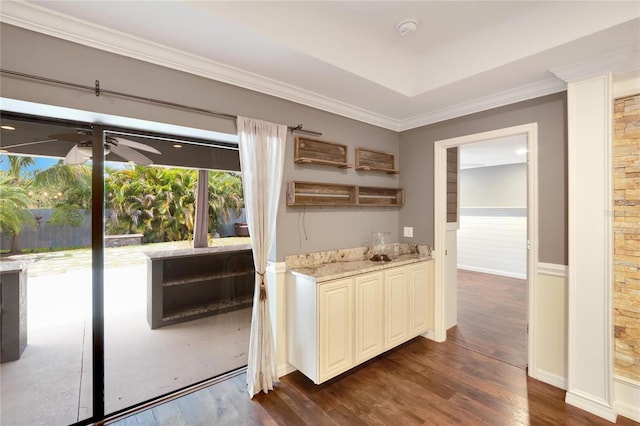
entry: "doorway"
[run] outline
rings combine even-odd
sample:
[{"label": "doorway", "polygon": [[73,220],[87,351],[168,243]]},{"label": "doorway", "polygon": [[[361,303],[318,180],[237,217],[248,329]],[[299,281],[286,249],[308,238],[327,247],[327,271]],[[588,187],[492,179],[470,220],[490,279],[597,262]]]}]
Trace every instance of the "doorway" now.
[{"label": "doorway", "polygon": [[456,322],[455,315],[452,311],[457,305],[457,289],[457,267],[452,269],[451,265],[457,265],[457,251],[451,234],[456,232],[447,221],[447,149],[454,147],[459,147],[483,141],[521,135],[526,136],[528,156],[527,181],[527,236],[526,275],[528,279],[528,287],[526,291],[527,302],[526,307],[528,328],[527,345],[527,359],[529,375],[535,369],[535,278],[534,269],[537,262],[537,231],[538,227],[537,172],[537,122],[523,125],[506,128],[434,142],[434,192],[435,196],[434,227],[436,252],[435,257],[435,270],[434,337],[436,341],[444,341],[447,337],[447,329]]},{"label": "doorway", "polygon": [[527,253],[527,139],[525,133],[507,137],[468,144],[454,148],[459,154],[459,167],[457,173],[458,203],[454,235],[457,239],[455,272],[457,281],[456,295],[457,315],[455,326],[447,329],[447,339],[461,346],[523,369],[527,367]]}]

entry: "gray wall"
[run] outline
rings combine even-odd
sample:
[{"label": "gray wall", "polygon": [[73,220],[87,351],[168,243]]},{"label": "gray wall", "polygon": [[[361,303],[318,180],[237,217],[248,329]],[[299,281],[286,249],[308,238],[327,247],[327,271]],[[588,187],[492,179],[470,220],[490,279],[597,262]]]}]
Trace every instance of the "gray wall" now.
[{"label": "gray wall", "polygon": [[414,226],[414,238],[401,240],[425,244],[434,244],[433,218],[434,214],[433,164],[433,145],[435,141],[534,122],[538,122],[539,202],[539,262],[567,264],[567,155],[566,92],[562,92],[418,128],[400,133],[400,167],[403,172],[400,176],[400,184],[405,188],[405,205],[400,214],[400,226]]},{"label": "gray wall", "polygon": [[460,208],[475,207],[527,207],[527,167],[525,163],[472,168],[460,170],[459,182],[460,198]]},{"label": "gray wall", "polygon": [[[237,87],[65,41],[0,23],[0,47],[2,51],[2,68],[92,86],[98,78],[103,88],[228,113],[242,115],[289,125],[304,124],[305,128],[323,132],[322,139],[349,145],[349,161],[353,163],[355,147],[362,146],[399,154],[398,133],[359,122],[298,104]],[[390,231],[393,241],[398,239],[399,208],[328,208],[316,209],[286,208],[285,183],[291,180],[346,183],[360,185],[398,187],[399,177],[316,166],[298,166],[293,163],[293,138],[289,136],[277,228],[277,245],[270,258],[280,261],[287,255],[340,248],[360,246],[369,242],[370,232],[380,230]],[[0,82],[1,96],[16,99],[203,129],[236,134],[234,122],[207,115],[104,95],[97,97],[92,93],[2,75]]]}]

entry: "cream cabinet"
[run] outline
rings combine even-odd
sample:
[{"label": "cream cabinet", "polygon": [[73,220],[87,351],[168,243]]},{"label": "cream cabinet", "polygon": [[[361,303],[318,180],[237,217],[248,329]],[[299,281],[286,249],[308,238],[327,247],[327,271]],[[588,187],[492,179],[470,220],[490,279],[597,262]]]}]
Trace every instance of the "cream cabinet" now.
[{"label": "cream cabinet", "polygon": [[319,368],[318,375],[320,383],[341,373],[352,367],[354,363],[353,314],[353,287],[351,278],[319,284],[318,289],[318,328],[319,342],[318,346],[319,352]]},{"label": "cream cabinet", "polygon": [[431,296],[430,289],[432,285],[430,277],[431,275],[431,269],[433,262],[421,262],[408,266],[408,291],[411,298],[409,305],[409,334],[416,335],[425,333],[429,330],[430,324],[429,320],[433,313]]},{"label": "cream cabinet", "polygon": [[355,300],[355,363],[359,364],[379,354],[383,351],[384,303],[384,284],[382,272],[377,272],[359,275],[354,278]]},{"label": "cream cabinet", "polygon": [[407,267],[397,267],[384,271],[385,283],[385,333],[384,337],[385,345],[385,350],[392,348],[406,341],[408,334],[409,306],[409,300],[407,274]]},{"label": "cream cabinet", "polygon": [[287,316],[287,348],[288,362],[317,384],[332,378],[412,338],[428,331],[430,306],[429,293],[431,276],[428,272],[431,261],[421,261],[333,280],[323,281],[310,276],[288,273],[286,294]]}]

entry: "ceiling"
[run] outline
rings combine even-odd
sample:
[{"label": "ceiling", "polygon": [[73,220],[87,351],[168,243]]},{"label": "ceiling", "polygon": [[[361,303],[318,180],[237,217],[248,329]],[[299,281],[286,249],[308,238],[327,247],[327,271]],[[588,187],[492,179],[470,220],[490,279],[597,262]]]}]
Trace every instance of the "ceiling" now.
[{"label": "ceiling", "polygon": [[[640,0],[632,1],[311,1],[284,2],[264,1],[3,1],[0,16],[4,22],[87,45],[200,75],[290,100],[393,130],[400,131],[485,109],[564,90],[565,82],[558,77],[567,66],[608,67],[620,75],[640,69]],[[411,18],[419,24],[416,31],[401,36],[396,26],[404,18]]]},{"label": "ceiling", "polygon": [[459,147],[459,157],[460,168],[464,169],[484,167],[490,167],[499,165],[516,164],[527,162],[527,136],[524,134],[520,134],[463,145]]}]

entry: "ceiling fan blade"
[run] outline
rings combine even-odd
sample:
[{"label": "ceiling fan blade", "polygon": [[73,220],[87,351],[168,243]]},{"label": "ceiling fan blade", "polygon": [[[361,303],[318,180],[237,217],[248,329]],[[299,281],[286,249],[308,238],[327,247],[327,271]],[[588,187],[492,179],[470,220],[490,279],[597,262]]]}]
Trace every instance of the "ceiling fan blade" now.
[{"label": "ceiling fan blade", "polygon": [[73,133],[60,133],[56,134],[49,135],[50,138],[65,141],[77,143],[90,142],[93,140],[91,134]]},{"label": "ceiling fan blade", "polygon": [[35,141],[16,144],[4,146],[0,145],[0,148],[7,150],[13,148],[14,148],[31,145],[57,141],[57,139],[44,139],[46,140]]},{"label": "ceiling fan blade", "polygon": [[161,154],[161,152],[155,148],[145,144],[127,139],[119,138],[112,138],[116,140],[119,145],[123,145],[140,150],[150,152],[156,154]]},{"label": "ceiling fan blade", "polygon": [[153,161],[144,155],[127,146],[123,145],[116,145],[110,147],[111,152],[128,161],[132,161],[138,165],[147,166],[153,164]]},{"label": "ceiling fan blade", "polygon": [[79,149],[78,145],[74,145],[65,157],[64,162],[65,165],[77,165],[86,162],[89,158],[82,153]]}]

